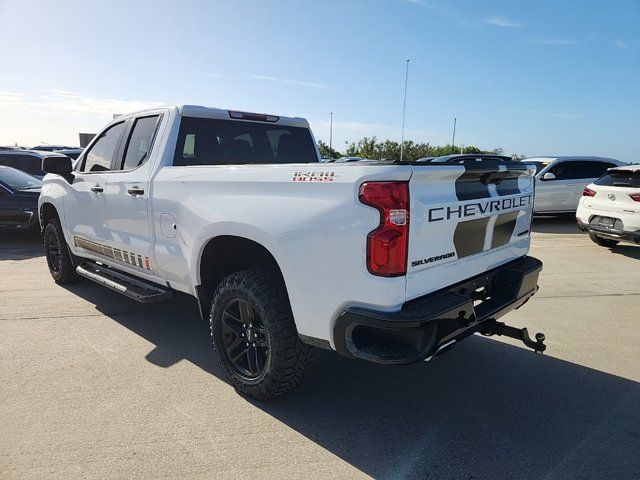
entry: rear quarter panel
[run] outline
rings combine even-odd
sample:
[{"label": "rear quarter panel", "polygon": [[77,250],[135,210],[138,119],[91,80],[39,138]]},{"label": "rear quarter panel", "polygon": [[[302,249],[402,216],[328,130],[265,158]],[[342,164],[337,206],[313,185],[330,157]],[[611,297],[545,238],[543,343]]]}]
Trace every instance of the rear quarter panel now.
[{"label": "rear quarter panel", "polygon": [[[331,341],[333,321],[346,307],[354,305],[373,306],[381,310],[397,310],[405,300],[405,277],[381,278],[369,274],[366,267],[366,237],[379,223],[379,212],[358,202],[358,193],[361,183],[368,180],[409,180],[411,167],[390,165],[289,164],[285,165],[268,165],[164,167],[156,175],[154,189],[153,220],[157,234],[154,254],[159,270],[172,285],[182,285],[184,290],[195,295],[195,286],[200,284],[199,263],[203,249],[208,241],[220,235],[235,235],[252,240],[264,246],[274,256],[282,271],[299,333]],[[161,223],[163,218],[175,218],[176,228],[174,239],[162,234]]]}]

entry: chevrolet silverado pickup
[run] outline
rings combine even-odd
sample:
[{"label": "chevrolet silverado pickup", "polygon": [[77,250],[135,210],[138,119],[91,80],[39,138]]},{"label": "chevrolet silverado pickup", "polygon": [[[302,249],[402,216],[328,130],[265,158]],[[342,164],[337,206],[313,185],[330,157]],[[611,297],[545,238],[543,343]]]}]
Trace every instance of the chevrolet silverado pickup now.
[{"label": "chevrolet silverado pickup", "polygon": [[540,354],[545,348],[543,334],[532,340],[526,330],[508,326],[496,319],[527,302],[536,292],[541,262],[529,255],[535,169],[522,163],[469,158],[457,164],[376,162],[320,163],[320,156],[306,119],[184,105],[151,109],[117,117],[98,134],[73,165],[67,157],[43,159],[44,179],[38,210],[49,269],[54,280],[61,284],[86,278],[139,302],[165,301],[178,291],[196,297],[203,318],[210,322],[213,348],[223,371],[237,391],[258,399],[274,398],[295,386],[309,367],[314,346],[334,350],[345,356],[386,364],[405,364],[431,359],[473,333],[516,337]]}]

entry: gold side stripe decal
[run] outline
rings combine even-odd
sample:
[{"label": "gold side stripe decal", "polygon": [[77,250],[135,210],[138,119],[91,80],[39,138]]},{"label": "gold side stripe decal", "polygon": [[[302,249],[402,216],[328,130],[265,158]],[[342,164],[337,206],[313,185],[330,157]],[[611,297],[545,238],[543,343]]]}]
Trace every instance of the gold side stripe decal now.
[{"label": "gold side stripe decal", "polygon": [[152,271],[150,260],[148,256],[143,257],[139,254],[132,253],[127,251],[105,245],[79,237],[74,236],[74,242],[75,246],[94,253],[140,268]]}]

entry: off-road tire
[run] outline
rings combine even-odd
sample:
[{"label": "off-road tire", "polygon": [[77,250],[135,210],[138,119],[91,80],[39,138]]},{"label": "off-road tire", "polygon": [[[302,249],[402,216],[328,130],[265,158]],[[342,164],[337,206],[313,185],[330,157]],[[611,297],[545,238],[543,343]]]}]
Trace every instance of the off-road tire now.
[{"label": "off-road tire", "polygon": [[[43,232],[43,241],[45,249],[45,254],[50,273],[56,283],[61,284],[66,284],[79,281],[81,278],[76,272],[61,226],[58,219],[52,218],[47,223]],[[52,254],[52,249],[54,245],[57,249],[57,255]]]},{"label": "off-road tire", "polygon": [[589,232],[589,236],[592,241],[597,244],[604,247],[610,248],[614,247],[618,245],[619,241],[607,239],[600,237],[595,234]]},{"label": "off-road tire", "polygon": [[[213,345],[221,367],[229,381],[239,392],[257,400],[268,400],[279,396],[296,387],[310,368],[312,357],[311,347],[300,341],[295,325],[287,293],[281,277],[271,270],[260,268],[235,272],[223,279],[214,292],[210,315],[210,323]],[[238,372],[227,351],[229,340],[223,338],[224,327],[222,314],[227,306],[237,300],[249,302],[255,316],[260,318],[263,334],[268,342],[262,371],[256,378],[250,378]]]}]

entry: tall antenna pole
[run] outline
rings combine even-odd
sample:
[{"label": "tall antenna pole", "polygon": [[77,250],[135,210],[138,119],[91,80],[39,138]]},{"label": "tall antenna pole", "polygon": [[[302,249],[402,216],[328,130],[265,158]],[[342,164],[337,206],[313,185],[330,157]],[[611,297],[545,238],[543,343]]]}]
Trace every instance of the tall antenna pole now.
[{"label": "tall antenna pole", "polygon": [[330,157],[332,154],[332,128],[333,112],[330,112],[330,133],[329,152]]},{"label": "tall antenna pole", "polygon": [[406,108],[407,89],[408,79],[409,63],[409,59],[407,59],[406,62],[405,85],[404,90],[403,111],[402,118],[401,141],[400,148],[400,162],[403,161],[404,141],[405,120]]},{"label": "tall antenna pole", "polygon": [[455,116],[454,118],[453,131],[452,144],[452,148],[451,152],[453,155],[454,151],[455,140],[456,124],[457,120]]}]

